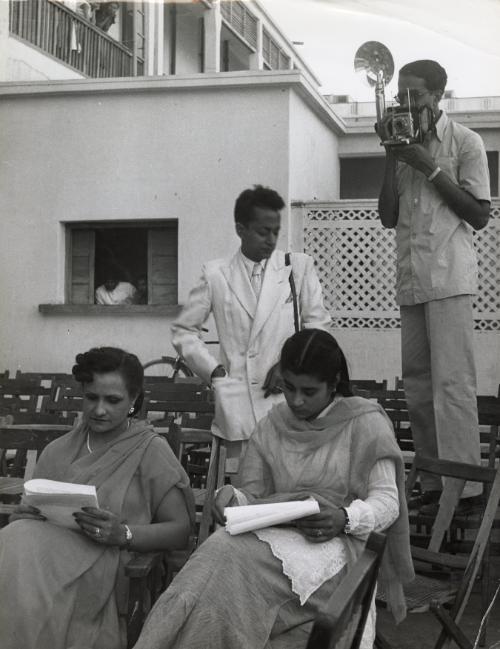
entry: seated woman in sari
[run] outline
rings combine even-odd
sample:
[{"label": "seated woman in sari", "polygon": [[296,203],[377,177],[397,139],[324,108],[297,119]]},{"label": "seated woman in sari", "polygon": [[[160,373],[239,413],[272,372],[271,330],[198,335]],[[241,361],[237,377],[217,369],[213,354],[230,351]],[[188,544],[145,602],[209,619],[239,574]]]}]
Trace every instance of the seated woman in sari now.
[{"label": "seated woman in sari", "polygon": [[59,527],[46,521],[38,509],[21,504],[11,518],[11,522],[0,531],[0,646],[4,649],[123,649],[126,645],[124,611],[127,601],[127,582],[122,571],[131,551],[145,552],[184,548],[192,528],[192,497],[187,476],[166,442],[146,422],[133,419],[142,401],[143,369],[137,357],[118,348],[94,348],[76,357],[73,374],[83,387],[83,418],[72,430],[48,445],[42,452],[33,477],[96,485],[99,507],[74,512],[77,530]]},{"label": "seated woman in sari", "polygon": [[[314,497],[320,505],[320,513],[296,520],[292,526],[272,527],[231,537],[223,528],[216,532],[195,552],[150,613],[135,649],[278,649],[303,649],[317,610],[328,600],[362,549],[370,531],[386,531],[388,539],[381,574],[392,610],[397,620],[403,619],[405,613],[402,583],[413,578],[406,505],[404,499],[404,465],[390,422],[378,404],[351,394],[345,358],[334,338],[325,331],[308,329],[295,334],[284,343],[280,362],[286,403],[275,406],[258,424],[250,440],[240,468],[240,489],[226,485],[217,493],[216,506],[220,514],[224,505],[271,503]],[[373,612],[371,628],[365,634],[364,647],[373,645]]]}]

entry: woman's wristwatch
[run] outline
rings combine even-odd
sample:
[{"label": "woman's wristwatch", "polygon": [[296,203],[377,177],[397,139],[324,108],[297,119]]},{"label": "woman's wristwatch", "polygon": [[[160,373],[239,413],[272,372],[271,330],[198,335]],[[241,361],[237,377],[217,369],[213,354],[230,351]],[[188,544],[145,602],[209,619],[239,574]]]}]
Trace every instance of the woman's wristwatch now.
[{"label": "woman's wristwatch", "polygon": [[351,533],[351,529],[349,516],[346,508],[345,507],[341,507],[339,508],[343,511],[345,518],[345,522],[344,526],[343,531],[346,535]]}]

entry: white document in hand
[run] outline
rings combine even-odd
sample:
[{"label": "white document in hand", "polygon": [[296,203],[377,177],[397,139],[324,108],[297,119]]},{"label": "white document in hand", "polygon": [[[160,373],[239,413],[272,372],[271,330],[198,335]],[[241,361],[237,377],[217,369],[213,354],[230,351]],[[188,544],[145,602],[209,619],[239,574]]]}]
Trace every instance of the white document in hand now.
[{"label": "white document in hand", "polygon": [[307,516],[320,513],[319,503],[313,498],[309,498],[305,500],[289,501],[278,503],[229,507],[224,508],[224,514],[226,518],[226,524],[225,529],[232,535],[238,534],[288,522]]},{"label": "white document in hand", "polygon": [[71,514],[84,507],[98,507],[96,488],[92,485],[69,483],[44,479],[35,479],[25,482],[22,503],[38,508],[43,516],[51,523],[76,530],[81,530]]}]

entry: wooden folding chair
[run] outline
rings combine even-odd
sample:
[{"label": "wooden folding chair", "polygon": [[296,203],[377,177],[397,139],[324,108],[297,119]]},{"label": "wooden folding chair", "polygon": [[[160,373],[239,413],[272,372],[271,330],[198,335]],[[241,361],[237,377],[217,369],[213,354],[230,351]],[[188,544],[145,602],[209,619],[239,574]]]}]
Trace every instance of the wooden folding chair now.
[{"label": "wooden folding chair", "polygon": [[4,415],[17,412],[41,412],[43,400],[51,397],[51,388],[46,386],[41,385],[40,380],[32,379],[7,379],[0,382],[0,414]]},{"label": "wooden folding chair", "polygon": [[128,603],[126,624],[127,628],[127,648],[131,649],[137,642],[144,622],[151,608],[165,587],[166,583],[163,563],[164,553],[160,552],[134,553],[130,561],[125,565],[124,572],[129,581]]},{"label": "wooden folding chair", "polygon": [[413,462],[414,454],[414,447],[410,424],[408,408],[404,392],[400,390],[387,390],[374,394],[377,401],[383,408],[393,425],[398,445],[403,453],[406,471],[408,472]]},{"label": "wooden folding chair", "polygon": [[74,412],[70,412],[66,414],[62,413],[31,412],[15,411],[10,414],[5,416],[0,416],[0,425],[6,425],[10,424],[27,426],[36,425],[62,425],[73,426],[80,413]]},{"label": "wooden folding chair", "polygon": [[[36,462],[40,453],[47,444],[70,430],[71,426],[51,425],[8,425],[0,427],[0,451],[3,455],[4,459],[2,463],[2,475],[0,479],[0,514],[5,525],[6,518],[12,511],[15,505],[19,501],[23,491],[24,482],[32,477]],[[7,451],[11,452],[11,457],[8,457]]]},{"label": "wooden folding chair", "polygon": [[371,604],[386,540],[384,535],[372,532],[369,537],[363,552],[355,564],[349,571],[331,597],[327,605],[319,613],[314,622],[306,649],[334,649],[342,639],[342,646],[348,649],[358,649],[360,644]]},{"label": "wooden folding chair", "polygon": [[355,395],[359,394],[361,396],[376,396],[378,393],[387,391],[387,380],[385,379],[381,381],[366,379],[359,380],[351,379],[351,387]]},{"label": "wooden folding chair", "polygon": [[156,384],[145,385],[144,401],[140,415],[153,421],[168,416],[180,417],[184,413],[190,413],[194,415],[205,413],[213,415],[215,409],[212,391],[204,385],[197,383],[180,383],[166,382],[160,385]]},{"label": "wooden folding chair", "polygon": [[[420,457],[416,459],[407,480],[407,498],[412,491],[418,474],[424,472],[444,478],[444,485],[437,515],[432,525],[432,535],[426,548],[417,546],[418,537],[413,536],[412,554],[417,573],[416,579],[404,588],[408,610],[418,611],[430,609],[441,623],[442,630],[433,649],[441,649],[446,646],[449,640],[453,639],[461,649],[472,649],[472,645],[460,629],[459,624],[477,577],[482,569],[492,527],[500,500],[500,467],[496,469],[443,460]],[[487,499],[485,511],[475,515],[478,529],[470,555],[450,554],[447,545],[447,536],[457,520],[453,517],[466,481],[482,483]],[[392,645],[378,634],[376,646],[384,649]],[[383,592],[377,595],[377,602],[385,603]],[[448,612],[445,606],[451,606]],[[482,579],[487,577],[487,570]]]},{"label": "wooden folding chair", "polygon": [[500,398],[495,396],[491,396],[477,395],[478,419],[480,433],[481,449],[481,456],[483,461],[487,461],[488,466],[494,467],[500,455]]},{"label": "wooden folding chair", "polygon": [[[193,486],[196,508],[196,517],[197,529],[196,546],[200,545],[208,536],[212,530],[213,524],[211,512],[216,490],[223,484],[225,459],[225,448],[219,437],[213,435],[209,430],[186,427],[173,423],[170,428],[168,435],[168,440],[181,463],[186,470]],[[201,465],[199,461],[193,461],[193,456],[197,450],[203,450],[206,458]]]}]

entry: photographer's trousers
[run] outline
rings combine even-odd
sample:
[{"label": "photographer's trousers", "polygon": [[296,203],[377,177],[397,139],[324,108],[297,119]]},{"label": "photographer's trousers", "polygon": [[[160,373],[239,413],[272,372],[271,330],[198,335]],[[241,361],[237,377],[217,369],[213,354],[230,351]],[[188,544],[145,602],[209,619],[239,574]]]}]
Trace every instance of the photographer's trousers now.
[{"label": "photographer's trousers", "polygon": [[[472,295],[461,295],[409,306],[401,306],[401,334],[403,379],[416,454],[480,465],[479,433],[476,394],[476,374],[474,358]],[[422,490],[442,489],[438,478],[423,475],[422,480]],[[481,485],[467,483],[461,497],[468,497],[481,494]]]}]

